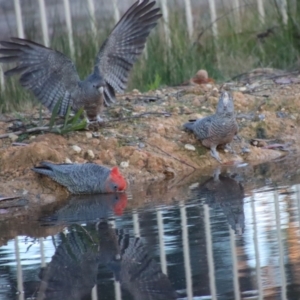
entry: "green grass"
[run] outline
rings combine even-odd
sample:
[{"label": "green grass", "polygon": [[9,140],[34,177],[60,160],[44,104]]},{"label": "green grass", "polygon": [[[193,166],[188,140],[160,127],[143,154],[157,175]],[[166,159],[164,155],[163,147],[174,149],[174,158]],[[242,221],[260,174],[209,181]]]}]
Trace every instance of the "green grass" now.
[{"label": "green grass", "polygon": [[[192,41],[189,40],[185,21],[185,12],[181,10],[173,10],[169,12],[172,48],[168,47],[164,37],[162,22],[153,31],[147,43],[147,59],[144,53],[135,65],[130,75],[128,90],[135,88],[144,91],[166,85],[175,85],[189,79],[200,69],[206,69],[211,77],[220,82],[227,80],[238,74],[260,67],[269,67],[290,70],[299,68],[300,54],[300,5],[297,5],[297,11],[292,5],[293,1],[288,1],[288,24],[284,26],[281,14],[274,0],[264,1],[266,15],[265,24],[261,24],[257,11],[256,5],[251,6],[247,5],[242,10],[241,21],[241,32],[236,31],[233,11],[218,11],[219,18],[217,22],[219,35],[218,41],[214,40],[209,22],[196,20],[195,36]],[[82,79],[92,71],[95,57],[101,44],[109,33],[114,24],[111,20],[104,20],[102,24],[98,24],[101,29],[98,33],[96,38],[92,36],[88,24],[80,29],[74,28],[74,41],[76,52],[75,58],[77,70]],[[18,81],[14,78],[7,80],[5,92],[0,93],[0,112],[22,110],[25,102],[31,104],[34,97],[19,86]],[[70,51],[67,36],[59,30],[62,24],[59,24],[54,28],[50,46],[70,56]],[[259,39],[257,35],[266,31],[271,28],[272,32],[267,38]],[[30,28],[26,36],[37,41],[41,41]]]}]

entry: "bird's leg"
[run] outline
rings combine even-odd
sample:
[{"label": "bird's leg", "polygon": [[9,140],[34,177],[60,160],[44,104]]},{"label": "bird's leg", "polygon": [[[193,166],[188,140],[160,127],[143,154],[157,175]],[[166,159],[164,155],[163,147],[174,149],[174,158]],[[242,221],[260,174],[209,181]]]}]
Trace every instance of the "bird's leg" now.
[{"label": "bird's leg", "polygon": [[222,162],[216,149],[216,146],[212,146],[214,147],[211,147],[210,152],[212,157],[216,159],[218,162],[222,163]]},{"label": "bird's leg", "polygon": [[220,167],[218,167],[214,170],[213,174],[213,178],[215,182],[219,182],[220,181],[219,177],[221,173],[221,171]]}]

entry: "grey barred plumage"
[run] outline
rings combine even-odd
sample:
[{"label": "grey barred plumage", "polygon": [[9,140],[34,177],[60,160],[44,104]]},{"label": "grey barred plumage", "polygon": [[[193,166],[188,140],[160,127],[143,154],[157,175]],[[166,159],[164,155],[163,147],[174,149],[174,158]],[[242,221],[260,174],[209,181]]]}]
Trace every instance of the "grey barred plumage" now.
[{"label": "grey barred plumage", "polygon": [[56,248],[55,252],[50,261],[45,268],[41,270],[40,275],[41,282],[38,289],[36,299],[54,300],[61,299],[86,299],[91,295],[91,291],[97,281],[97,277],[100,253],[97,246],[85,232],[75,231],[73,226],[68,234],[64,235],[61,244]]},{"label": "grey barred plumage", "polygon": [[121,93],[126,89],[129,72],[144,48],[148,36],[160,17],[159,8],[152,8],[157,1],[139,0],[132,5],[116,25],[109,36],[101,47],[96,57],[94,71],[85,80],[81,81],[75,66],[71,60],[62,53],[25,39],[13,38],[9,41],[1,41],[0,43],[4,48],[0,49],[0,62],[6,63],[17,62],[17,66],[5,72],[7,76],[20,74],[20,84],[30,91],[52,112],[57,102],[61,101],[58,113],[64,117],[70,105],[75,112],[84,107],[88,120],[101,120],[100,114],[102,109],[103,103],[107,106],[115,101],[115,92]]},{"label": "grey barred plumage", "polygon": [[126,181],[119,172],[117,167],[110,169],[109,168],[92,163],[80,164],[55,164],[48,162],[42,162],[40,166],[32,168],[33,171],[48,176],[55,181],[64,186],[73,194],[86,194],[107,193],[111,193],[126,190]]},{"label": "grey barred plumage", "polygon": [[126,233],[122,230],[115,230],[110,225],[105,222],[100,222],[98,225],[98,231],[100,236],[101,236],[99,245],[101,250],[101,254],[100,259],[101,263],[105,263],[114,273],[116,280],[120,281],[122,288],[128,290],[135,300],[146,300],[157,299],[166,300],[177,299],[175,290],[173,288],[167,276],[161,271],[161,267],[156,262],[149,253],[148,249],[143,243],[141,238],[130,237],[128,233]]},{"label": "grey barred plumage", "polygon": [[221,160],[218,153],[216,149],[218,145],[225,145],[230,144],[233,138],[238,132],[238,125],[236,121],[234,109],[234,105],[232,96],[228,92],[223,92],[219,100],[216,111],[214,115],[199,119],[194,122],[188,122],[183,125],[186,130],[192,131],[195,135],[202,143],[206,147],[211,149],[211,155],[221,163]]},{"label": "grey barred plumage", "polygon": [[108,219],[116,215],[121,215],[126,206],[127,202],[127,197],[126,193],[111,193],[107,194],[79,195],[72,195],[68,198],[68,202],[65,206],[61,207],[51,214],[43,217],[39,220],[45,223],[49,223],[57,225],[63,223],[69,223],[67,224],[75,223],[90,222],[95,221],[101,219]]}]

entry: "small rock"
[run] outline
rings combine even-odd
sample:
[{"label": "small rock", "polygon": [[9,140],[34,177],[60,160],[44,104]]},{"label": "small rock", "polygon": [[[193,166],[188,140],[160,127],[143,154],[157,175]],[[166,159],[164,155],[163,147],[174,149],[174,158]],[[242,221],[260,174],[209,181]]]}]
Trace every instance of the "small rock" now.
[{"label": "small rock", "polygon": [[36,138],[36,137],[37,136],[33,135],[32,136],[31,135],[29,139],[32,140]]},{"label": "small rock", "polygon": [[191,188],[191,190],[199,187],[199,183],[194,183],[190,185],[189,188],[190,190]]},{"label": "small rock", "polygon": [[240,86],[239,91],[243,92],[247,91],[247,87],[241,87]]},{"label": "small rock", "polygon": [[260,121],[266,120],[265,119],[265,115],[263,114],[259,114],[258,117]]},{"label": "small rock", "polygon": [[86,151],[88,152],[87,153],[88,157],[92,159],[96,157],[95,156],[94,152],[90,149]]},{"label": "small rock", "polygon": [[206,86],[209,90],[210,89],[213,87],[212,84],[206,84]]},{"label": "small rock", "polygon": [[123,161],[120,163],[120,167],[122,168],[126,168],[129,167],[129,162],[127,161]]},{"label": "small rock", "polygon": [[98,132],[93,132],[92,135],[95,139],[96,138],[100,137],[100,133]]},{"label": "small rock", "polygon": [[219,92],[218,88],[214,87],[212,90],[212,96],[217,97],[218,97],[219,93]]},{"label": "small rock", "polygon": [[140,94],[140,91],[138,89],[134,89],[133,88],[132,93],[136,94]]},{"label": "small rock", "polygon": [[68,158],[66,158],[65,161],[65,163],[70,164],[72,164],[72,161]]},{"label": "small rock", "polygon": [[196,151],[196,149],[193,145],[189,144],[185,144],[184,148],[191,151]]},{"label": "small rock", "polygon": [[158,96],[162,95],[162,92],[160,90],[156,90],[155,92],[157,96]]},{"label": "small rock", "polygon": [[75,145],[72,146],[73,151],[79,154],[82,150],[79,146]]},{"label": "small rock", "polygon": [[8,136],[11,141],[14,142],[18,139],[18,136],[16,134],[12,133],[10,134],[8,135],[10,136]]},{"label": "small rock", "polygon": [[86,132],[86,137],[87,139],[91,139],[93,136],[94,135],[90,132]]}]

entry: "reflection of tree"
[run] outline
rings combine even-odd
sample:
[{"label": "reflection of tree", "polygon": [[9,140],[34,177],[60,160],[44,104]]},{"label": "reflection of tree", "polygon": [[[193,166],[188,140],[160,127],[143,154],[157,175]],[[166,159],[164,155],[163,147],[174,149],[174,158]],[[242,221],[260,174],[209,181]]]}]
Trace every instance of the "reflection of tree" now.
[{"label": "reflection of tree", "polygon": [[213,177],[210,178],[203,183],[201,183],[197,189],[197,192],[201,198],[204,198],[206,204],[213,208],[221,208],[223,212],[227,218],[227,221],[231,227],[235,232],[240,234],[244,232],[245,226],[245,220],[243,207],[244,189],[241,183],[230,177],[220,174],[219,170],[216,170]]},{"label": "reflection of tree", "polygon": [[122,288],[126,289],[135,299],[140,300],[155,299],[160,300],[176,299],[176,295],[167,276],[163,274],[160,267],[152,258],[143,244],[140,238],[132,238],[121,230],[117,230],[111,227],[105,220],[97,224],[95,229],[95,225],[83,227],[76,225],[69,227],[70,233],[63,237],[62,242],[58,247],[50,263],[41,273],[41,282],[38,293],[38,299],[72,299],[76,300],[89,298],[92,289],[97,282],[98,267],[103,264],[114,273],[115,280],[119,281]]}]

